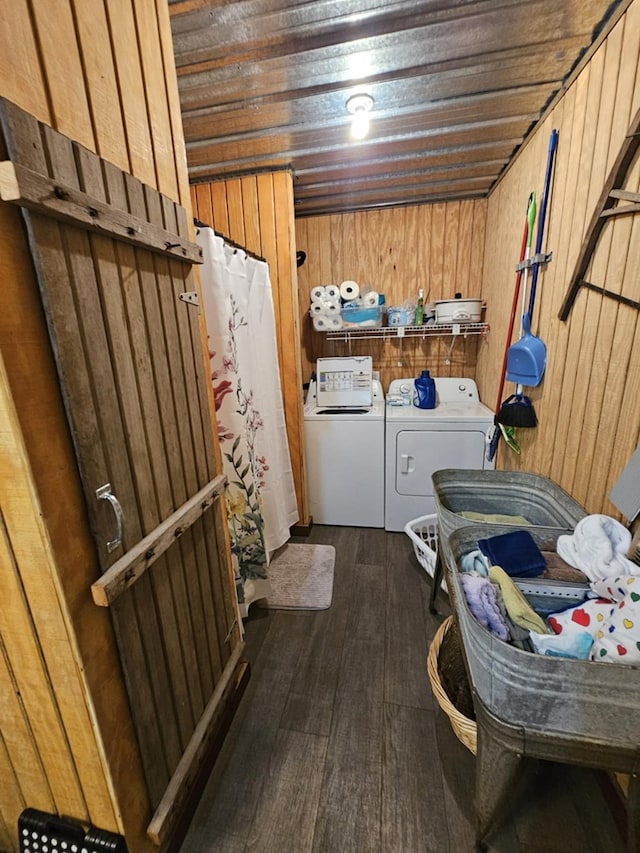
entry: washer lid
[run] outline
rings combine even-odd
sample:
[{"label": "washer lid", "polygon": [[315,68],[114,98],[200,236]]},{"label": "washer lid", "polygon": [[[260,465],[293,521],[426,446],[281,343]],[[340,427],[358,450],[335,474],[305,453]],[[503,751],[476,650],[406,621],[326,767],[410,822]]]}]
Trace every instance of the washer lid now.
[{"label": "washer lid", "polygon": [[[304,407],[304,420],[331,423],[351,421],[362,423],[367,423],[373,421],[384,421],[385,417],[385,406],[384,401],[375,401],[372,406],[368,408],[354,407],[350,409],[341,408],[337,409],[325,406],[319,406],[313,401],[308,401]],[[358,412],[353,412],[355,408]]]}]

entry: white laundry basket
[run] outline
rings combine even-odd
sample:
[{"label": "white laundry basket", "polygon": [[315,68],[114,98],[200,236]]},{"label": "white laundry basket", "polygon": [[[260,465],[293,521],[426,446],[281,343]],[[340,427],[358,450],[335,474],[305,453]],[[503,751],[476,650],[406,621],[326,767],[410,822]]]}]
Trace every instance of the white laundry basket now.
[{"label": "white laundry basket", "polygon": [[[434,575],[438,545],[438,514],[429,514],[409,521],[405,526],[404,531],[412,541],[416,558],[420,565],[432,579]],[[444,591],[448,592],[444,578],[441,582],[441,587]]]}]

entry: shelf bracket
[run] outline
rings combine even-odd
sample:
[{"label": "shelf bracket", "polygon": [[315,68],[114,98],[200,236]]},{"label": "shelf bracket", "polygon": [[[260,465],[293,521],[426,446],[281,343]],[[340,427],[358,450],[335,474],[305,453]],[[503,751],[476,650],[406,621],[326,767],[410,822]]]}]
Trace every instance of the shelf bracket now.
[{"label": "shelf bracket", "polygon": [[450,366],[451,362],[451,357],[454,346],[457,339],[457,335],[453,334],[452,337],[451,344],[450,344],[447,356],[445,359],[445,364]]}]

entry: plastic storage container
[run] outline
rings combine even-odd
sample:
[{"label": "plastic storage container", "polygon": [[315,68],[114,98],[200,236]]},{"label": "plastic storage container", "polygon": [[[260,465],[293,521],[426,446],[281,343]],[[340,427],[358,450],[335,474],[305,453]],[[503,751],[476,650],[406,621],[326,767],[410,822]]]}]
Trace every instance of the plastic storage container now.
[{"label": "plastic storage container", "polygon": [[383,310],[381,306],[371,307],[363,307],[344,305],[341,311],[341,314],[344,326],[373,327],[379,327],[383,325]]},{"label": "plastic storage container", "polygon": [[78,850],[84,853],[127,853],[127,846],[124,838],[111,832],[92,827],[87,830],[78,821],[26,807],[18,818],[18,830],[20,846],[20,853],[46,853],[46,851],[57,851],[61,853],[73,853]]},{"label": "plastic storage container", "polygon": [[387,309],[388,325],[393,326],[412,325],[415,321],[415,309],[412,308],[392,306]]}]

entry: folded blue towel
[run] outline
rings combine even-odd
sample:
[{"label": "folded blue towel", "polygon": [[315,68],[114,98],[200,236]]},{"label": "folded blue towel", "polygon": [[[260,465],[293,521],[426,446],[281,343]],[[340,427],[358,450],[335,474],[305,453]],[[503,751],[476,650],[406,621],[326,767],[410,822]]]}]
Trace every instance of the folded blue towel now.
[{"label": "folded blue towel", "polygon": [[511,532],[479,540],[478,545],[479,549],[490,561],[492,565],[499,566],[511,577],[525,578],[539,576],[547,566],[543,555],[529,532],[524,530],[516,530]]}]

